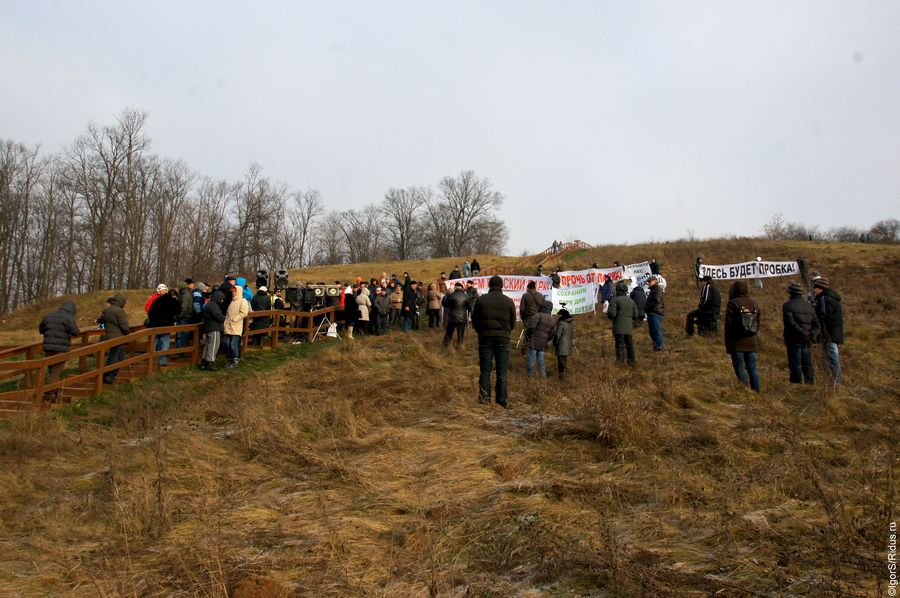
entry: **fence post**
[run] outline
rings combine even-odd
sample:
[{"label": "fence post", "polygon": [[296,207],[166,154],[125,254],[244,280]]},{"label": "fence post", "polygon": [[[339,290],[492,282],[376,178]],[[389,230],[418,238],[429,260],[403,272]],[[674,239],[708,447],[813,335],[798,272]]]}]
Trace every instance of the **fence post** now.
[{"label": "fence post", "polygon": [[38,369],[34,390],[34,394],[32,398],[32,404],[37,411],[41,408],[43,401],[43,388],[46,368],[43,364],[43,359],[42,362]]},{"label": "fence post", "polygon": [[193,346],[193,350],[191,354],[191,365],[195,366],[199,363],[200,353],[200,331],[201,325],[196,323],[196,330],[193,336],[194,340]]},{"label": "fence post", "polygon": [[[33,370],[27,370],[24,379],[26,387],[30,387],[33,386],[35,377],[34,376]],[[31,360],[35,358],[36,350],[36,345],[30,345],[26,350],[26,360]]]},{"label": "fence post", "polygon": [[[87,368],[87,355],[79,357],[78,368],[79,373],[84,373]],[[80,345],[83,347],[89,345],[89,332],[85,331],[81,333],[81,341]]]},{"label": "fence post", "polygon": [[241,341],[241,346],[240,353],[242,357],[247,350],[248,346],[248,325],[247,320],[251,317],[248,313],[248,316],[244,318],[242,322]]},{"label": "fence post", "polygon": [[271,342],[271,346],[273,349],[277,347],[279,342],[279,338],[281,330],[281,315],[278,311],[273,318],[273,324],[274,328],[272,337]]},{"label": "fence post", "polygon": [[148,336],[148,344],[147,355],[149,356],[148,369],[147,371],[148,375],[152,374],[156,366],[155,349],[155,335],[151,332]]},{"label": "fence post", "polygon": [[97,375],[94,382],[94,396],[98,395],[102,392],[103,380],[104,376],[103,369],[105,366],[105,361],[106,349],[102,346],[97,350],[96,359],[96,366],[95,371]]}]

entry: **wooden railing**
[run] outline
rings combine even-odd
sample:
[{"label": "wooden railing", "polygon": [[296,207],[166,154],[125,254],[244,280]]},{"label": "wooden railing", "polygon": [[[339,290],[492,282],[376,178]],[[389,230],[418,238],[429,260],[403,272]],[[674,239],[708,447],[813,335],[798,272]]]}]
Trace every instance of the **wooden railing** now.
[{"label": "wooden railing", "polygon": [[[200,324],[147,328],[142,326],[125,336],[104,341],[91,342],[106,332],[100,329],[83,331],[70,351],[47,356],[43,354],[42,342],[0,350],[0,385],[16,386],[15,390],[0,391],[0,416],[31,410],[49,409],[78,397],[96,396],[103,390],[104,376],[115,370],[128,370],[133,374],[130,378],[144,377],[159,371],[159,357],[175,358],[177,366],[198,365],[202,351]],[[252,312],[244,319],[242,346],[244,350],[263,347],[249,342],[251,338],[269,336],[269,342],[264,346],[275,347],[283,341],[281,335],[304,335],[310,343],[316,339],[316,331],[323,317],[336,314],[336,306],[310,312],[301,312],[286,310],[272,310]],[[170,346],[168,350],[158,351],[154,348],[157,335],[171,334],[192,333],[190,343],[183,347]],[[74,362],[78,363],[77,373],[66,376],[55,382],[46,381],[48,366]],[[114,347],[123,347],[128,357],[113,364],[105,365],[107,355]],[[268,326],[250,330],[250,324],[258,318],[272,318]],[[324,325],[320,336],[325,335]]]},{"label": "wooden railing", "polygon": [[591,245],[580,240],[576,240],[572,242],[562,243],[554,252],[552,246],[539,253],[525,257],[513,266],[498,266],[500,265],[489,266],[481,270],[480,275],[484,276],[488,275],[511,274],[520,273],[527,265],[542,261],[542,258],[550,256],[560,259],[570,252],[579,249],[586,249],[591,247]]}]

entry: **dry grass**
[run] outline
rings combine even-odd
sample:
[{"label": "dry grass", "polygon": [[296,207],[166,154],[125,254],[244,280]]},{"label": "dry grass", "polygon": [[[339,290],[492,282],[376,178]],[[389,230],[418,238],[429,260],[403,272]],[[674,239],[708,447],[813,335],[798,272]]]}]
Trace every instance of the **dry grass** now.
[{"label": "dry grass", "polygon": [[771,281],[757,296],[764,311],[760,364],[764,393],[758,397],[736,385],[720,339],[683,337],[681,316],[696,302],[689,269],[697,252],[733,261],[747,255],[746,242],[722,242],[699,251],[685,244],[595,249],[577,259],[609,262],[656,256],[668,277],[667,354],[653,355],[645,328],[637,333],[638,369],[616,368],[607,321],[599,317],[576,320],[579,355],[572,359],[573,378],[563,384],[526,377],[523,357],[513,354],[510,410],[475,405],[477,369],[474,338],[468,337],[462,350],[445,352],[433,332],[349,341],[261,372],[164,375],[159,383],[118,391],[109,404],[89,405],[87,417],[61,419],[43,415],[11,423],[0,432],[0,594],[270,596],[276,592],[309,596],[798,595],[875,596],[885,591],[884,556],[888,522],[896,519],[894,478],[898,416],[896,308],[879,285],[881,272],[896,269],[900,256],[894,248],[751,244],[748,252],[774,258],[803,254],[828,276],[846,299],[845,385],[831,389],[822,368],[816,387],[790,386],[777,316],[787,281]]}]

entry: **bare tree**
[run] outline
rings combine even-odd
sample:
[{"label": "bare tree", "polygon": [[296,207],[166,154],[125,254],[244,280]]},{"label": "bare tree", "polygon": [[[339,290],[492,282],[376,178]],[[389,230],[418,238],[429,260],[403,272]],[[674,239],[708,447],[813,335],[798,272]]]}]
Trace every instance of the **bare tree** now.
[{"label": "bare tree", "polygon": [[369,205],[360,210],[349,210],[341,213],[340,226],[346,244],[348,256],[350,263],[373,261],[379,257],[381,248],[380,235],[383,221],[381,211],[375,206]]},{"label": "bare tree", "polygon": [[310,246],[317,220],[324,214],[324,205],[318,190],[310,189],[304,192],[296,191],[290,195],[294,205],[290,211],[290,224],[291,252],[286,262],[297,267],[302,267],[310,261]]},{"label": "bare tree", "polygon": [[440,197],[437,202],[431,202],[428,207],[431,229],[431,237],[433,241],[442,238],[446,238],[447,254],[455,256],[462,255],[472,248],[473,242],[478,233],[478,224],[484,220],[495,217],[495,213],[502,206],[503,200],[502,194],[492,189],[492,185],[488,178],[478,177],[472,170],[462,172],[456,177],[444,177],[438,185]]},{"label": "bare tree", "polygon": [[878,221],[870,228],[868,237],[871,242],[882,243],[896,243],[900,237],[900,221],[894,218]]},{"label": "bare tree", "polygon": [[314,235],[315,251],[311,251],[314,263],[321,264],[341,264],[345,259],[346,253],[343,240],[343,233],[341,225],[342,215],[334,210],[327,213],[315,230]]},{"label": "bare tree", "polygon": [[404,189],[390,188],[386,193],[381,206],[381,211],[386,221],[385,228],[386,235],[390,242],[390,251],[395,259],[404,260],[409,259],[415,255],[423,255],[424,244],[426,237],[426,224],[424,220],[426,203],[432,198],[433,192],[427,188],[413,186]]}]

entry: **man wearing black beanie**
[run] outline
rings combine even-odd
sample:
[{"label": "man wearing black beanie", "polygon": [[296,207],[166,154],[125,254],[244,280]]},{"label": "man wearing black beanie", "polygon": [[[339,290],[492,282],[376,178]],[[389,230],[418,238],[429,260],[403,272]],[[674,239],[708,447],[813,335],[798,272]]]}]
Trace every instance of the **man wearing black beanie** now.
[{"label": "man wearing black beanie", "polygon": [[479,402],[489,403],[491,395],[490,379],[492,367],[496,363],[495,401],[505,409],[508,405],[508,388],[507,373],[509,362],[511,332],[515,326],[516,314],[514,302],[503,294],[503,278],[495,275],[489,280],[489,292],[476,300],[472,315],[472,324],[478,336],[480,376],[479,383]]}]

